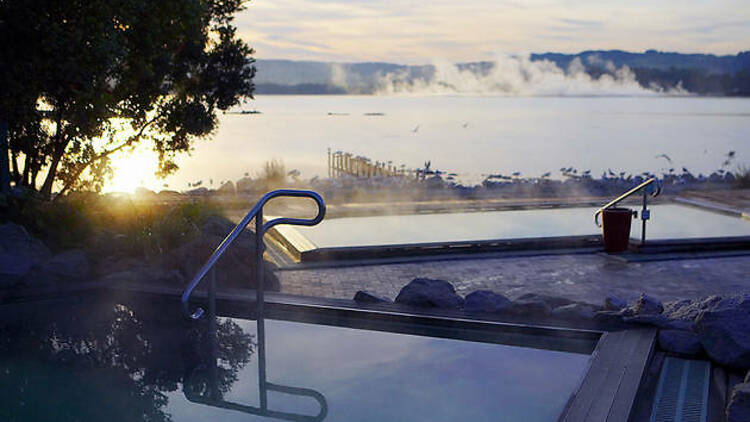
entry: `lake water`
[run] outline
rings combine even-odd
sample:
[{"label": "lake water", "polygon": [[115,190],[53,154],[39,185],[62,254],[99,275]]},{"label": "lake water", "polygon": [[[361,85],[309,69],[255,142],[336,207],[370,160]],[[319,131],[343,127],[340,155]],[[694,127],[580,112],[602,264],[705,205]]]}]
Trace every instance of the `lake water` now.
[{"label": "lake water", "polygon": [[[166,181],[171,189],[186,189],[188,182],[203,180],[206,187],[224,180],[237,180],[247,173],[254,177],[265,162],[274,158],[282,159],[288,169],[300,169],[302,178],[327,175],[327,148],[360,154],[378,161],[389,161],[415,168],[430,160],[433,168],[459,173],[464,180],[481,180],[483,174],[520,172],[525,176],[538,176],[548,171],[559,177],[558,168],[572,166],[581,170],[589,169],[596,177],[609,168],[616,172],[666,171],[673,166],[679,172],[684,165],[695,174],[719,169],[729,150],[737,151],[737,162],[747,164],[750,154],[750,98],[649,97],[508,97],[486,96],[261,96],[243,107],[263,112],[255,115],[222,114],[218,131],[210,141],[198,142],[192,156],[180,159],[181,171]],[[162,183],[150,178],[134,181],[130,173],[127,179],[152,188],[162,188]],[[656,156],[668,154],[674,163]],[[385,113],[370,117],[364,113]],[[149,169],[141,168],[141,174],[147,174]]]}]

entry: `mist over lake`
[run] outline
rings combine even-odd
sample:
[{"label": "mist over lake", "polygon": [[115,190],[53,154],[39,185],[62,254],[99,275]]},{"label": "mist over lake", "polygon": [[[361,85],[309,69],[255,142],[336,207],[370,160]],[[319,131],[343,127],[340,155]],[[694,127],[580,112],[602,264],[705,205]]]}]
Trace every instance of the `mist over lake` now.
[{"label": "mist over lake", "polygon": [[[259,96],[242,108],[262,114],[227,114],[220,116],[219,130],[211,141],[198,142],[193,154],[180,160],[181,170],[163,182],[143,180],[145,186],[160,189],[165,182],[172,189],[186,189],[188,182],[203,180],[205,187],[212,178],[215,185],[222,180],[237,180],[247,172],[253,177],[269,159],[282,159],[288,170],[299,169],[303,178],[327,175],[326,149],[341,150],[413,168],[420,167],[429,159],[433,169],[459,173],[460,179],[469,183],[479,182],[485,174],[521,172],[523,176],[537,177],[551,170],[553,177],[560,177],[559,168],[573,166],[581,171],[589,169],[595,178],[608,169],[617,173],[664,172],[673,167],[677,173],[684,166],[697,175],[719,169],[729,150],[736,151],[737,163],[746,163],[750,154],[750,98],[664,97],[513,97],[491,96]],[[672,164],[662,157],[658,154],[667,154],[672,160]]]}]

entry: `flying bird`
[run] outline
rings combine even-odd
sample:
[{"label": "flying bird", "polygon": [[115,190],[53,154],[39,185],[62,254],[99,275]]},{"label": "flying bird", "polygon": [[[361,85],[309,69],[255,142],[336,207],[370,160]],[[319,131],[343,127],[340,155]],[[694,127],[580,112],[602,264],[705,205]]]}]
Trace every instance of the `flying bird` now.
[{"label": "flying bird", "polygon": [[465,122],[462,126],[463,128],[467,128],[468,126],[468,122]]},{"label": "flying bird", "polygon": [[658,154],[660,155],[656,155],[655,158],[665,158],[671,165],[672,161],[672,160],[668,155],[664,154]]},{"label": "flying bird", "polygon": [[412,131],[413,133],[417,133],[420,127],[420,125],[417,125]]}]

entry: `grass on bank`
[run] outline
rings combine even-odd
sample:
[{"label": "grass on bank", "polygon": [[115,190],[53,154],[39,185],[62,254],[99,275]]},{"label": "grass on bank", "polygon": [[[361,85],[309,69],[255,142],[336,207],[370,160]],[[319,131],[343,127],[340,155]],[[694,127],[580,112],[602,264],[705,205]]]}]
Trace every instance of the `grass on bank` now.
[{"label": "grass on bank", "polygon": [[24,226],[30,233],[44,242],[53,250],[62,250],[72,248],[83,248],[95,256],[122,255],[151,261],[159,258],[169,251],[194,239],[199,233],[199,228],[210,216],[223,216],[221,209],[210,201],[196,201],[165,205],[134,201],[130,197],[81,193],[75,193],[52,202],[30,199],[17,200],[7,205],[5,211],[0,213],[0,220],[11,221]]},{"label": "grass on bank", "polygon": [[734,173],[735,177],[735,183],[737,188],[744,189],[750,189],[750,166],[740,165]]}]

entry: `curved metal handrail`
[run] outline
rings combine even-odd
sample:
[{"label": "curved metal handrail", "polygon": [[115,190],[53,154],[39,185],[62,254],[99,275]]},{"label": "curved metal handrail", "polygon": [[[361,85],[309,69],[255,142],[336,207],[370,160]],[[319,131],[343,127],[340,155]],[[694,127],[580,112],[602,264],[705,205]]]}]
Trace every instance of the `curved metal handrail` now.
[{"label": "curved metal handrail", "polygon": [[328,404],[325,396],[321,393],[313,389],[276,384],[268,382],[264,383],[265,390],[275,391],[286,394],[312,398],[319,404],[319,411],[317,415],[307,415],[269,409],[263,406],[251,406],[216,398],[207,397],[189,390],[189,387],[192,380],[186,380],[187,382],[183,384],[183,393],[188,401],[199,404],[251,414],[283,420],[302,422],[318,422],[322,421],[327,417],[328,411]]},{"label": "curved metal handrail", "polygon": [[660,194],[662,187],[661,182],[656,178],[650,178],[633,188],[601,207],[595,212],[594,217],[594,221],[598,228],[602,226],[599,220],[599,217],[604,210],[608,208],[612,207],[616,205],[620,202],[636,193],[641,190],[652,184],[656,183],[656,189],[651,194],[652,197],[656,197]]},{"label": "curved metal handrail", "polygon": [[[275,225],[282,224],[313,226],[323,220],[326,210],[325,204],[321,196],[315,192],[306,190],[281,189],[266,193],[255,205],[251,210],[235,227],[220,244],[188,285],[181,298],[183,313],[188,317],[195,320],[201,318],[205,310],[199,307],[193,312],[189,311],[189,300],[192,293],[204,277],[232,243],[248,225],[253,218],[258,217],[262,220],[262,208],[271,199],[282,196],[289,197],[305,197],[313,199],[318,205],[318,213],[313,219],[289,218],[283,217],[274,219],[264,223],[256,223],[256,231],[257,247],[262,245],[262,239],[266,231]],[[256,262],[256,267],[262,265],[262,251],[260,257],[260,262]]]}]

